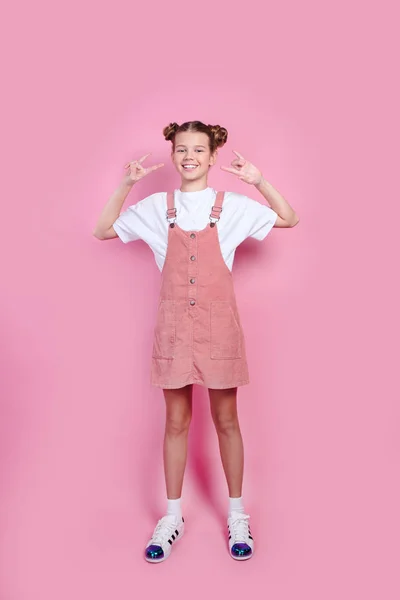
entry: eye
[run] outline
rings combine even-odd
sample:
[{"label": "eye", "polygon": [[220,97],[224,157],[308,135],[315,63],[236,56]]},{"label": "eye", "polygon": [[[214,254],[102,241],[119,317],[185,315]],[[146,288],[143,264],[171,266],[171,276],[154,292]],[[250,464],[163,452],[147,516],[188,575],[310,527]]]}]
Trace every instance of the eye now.
[{"label": "eye", "polygon": [[197,149],[197,152],[202,152],[205,150],[201,149]]}]

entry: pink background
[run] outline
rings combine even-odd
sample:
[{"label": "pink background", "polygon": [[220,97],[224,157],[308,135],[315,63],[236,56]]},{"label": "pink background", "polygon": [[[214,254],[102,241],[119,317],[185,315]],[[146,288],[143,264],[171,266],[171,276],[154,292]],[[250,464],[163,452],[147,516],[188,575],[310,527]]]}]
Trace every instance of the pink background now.
[{"label": "pink background", "polygon": [[[398,598],[399,525],[398,246],[399,200],[397,179],[399,130],[394,2],[301,2],[209,2],[150,5],[118,1],[106,5],[96,2],[56,4],[41,1],[10,9],[3,24],[2,163],[1,308],[0,535],[0,600],[130,599],[135,597],[198,598],[221,595],[309,600]],[[245,501],[258,547],[253,560],[239,565],[228,557],[225,538],[227,494],[205,392],[197,389],[184,498],[187,533],[166,564],[155,566],[143,562],[142,549],[165,506],[161,456],[164,413],[162,394],[149,386],[149,360],[160,275],[151,252],[143,243],[99,242],[91,234],[101,210],[123,174],[123,163],[151,151],[153,162],[168,161],[169,148],[160,134],[167,122],[198,119],[227,126],[230,136],[217,164],[228,164],[234,148],[253,161],[298,211],[302,222],[294,230],[274,230],[264,243],[246,242],[237,253],[234,276],[247,342],[252,384],[240,391],[240,415],[246,450]],[[180,185],[172,166],[168,165],[133,189],[126,206],[149,194]],[[259,193],[216,167],[209,178],[213,187],[237,190],[263,202]]]}]

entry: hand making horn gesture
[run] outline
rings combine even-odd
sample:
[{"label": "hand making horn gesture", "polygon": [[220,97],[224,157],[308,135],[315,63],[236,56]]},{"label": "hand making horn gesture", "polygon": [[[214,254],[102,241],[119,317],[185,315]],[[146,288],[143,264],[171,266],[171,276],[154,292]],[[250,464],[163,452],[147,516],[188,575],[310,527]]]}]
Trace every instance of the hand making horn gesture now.
[{"label": "hand making horn gesture", "polygon": [[233,151],[237,158],[234,159],[231,164],[231,167],[226,167],[222,166],[221,169],[225,171],[233,174],[238,176],[241,180],[249,184],[258,185],[262,179],[262,175],[260,171],[252,164],[236,151]]},{"label": "hand making horn gesture", "polygon": [[138,160],[130,162],[125,165],[124,168],[129,170],[126,176],[127,181],[130,185],[138,181],[150,173],[164,166],[164,164],[162,163],[156,165],[148,168],[142,166],[142,164],[145,160],[151,153],[146,154]]}]

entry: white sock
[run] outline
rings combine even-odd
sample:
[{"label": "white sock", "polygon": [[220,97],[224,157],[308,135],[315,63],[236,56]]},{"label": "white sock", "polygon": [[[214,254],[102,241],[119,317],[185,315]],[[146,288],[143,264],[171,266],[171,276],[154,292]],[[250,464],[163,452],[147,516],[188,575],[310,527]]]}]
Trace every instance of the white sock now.
[{"label": "white sock", "polygon": [[244,509],[242,497],[238,497],[240,498],[229,498],[229,511],[230,513],[235,512],[244,513]]},{"label": "white sock", "polygon": [[167,499],[167,515],[172,515],[176,516],[178,520],[182,519],[181,500],[181,498],[177,499]]}]

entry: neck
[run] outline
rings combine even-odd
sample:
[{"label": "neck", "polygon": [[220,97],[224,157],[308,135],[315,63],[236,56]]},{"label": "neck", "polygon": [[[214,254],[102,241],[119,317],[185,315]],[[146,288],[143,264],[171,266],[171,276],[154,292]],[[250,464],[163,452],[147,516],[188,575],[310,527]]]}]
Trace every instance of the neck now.
[{"label": "neck", "polygon": [[183,192],[192,192],[201,191],[205,190],[208,186],[207,177],[205,177],[198,180],[190,181],[186,181],[182,180],[181,183],[180,191]]}]

